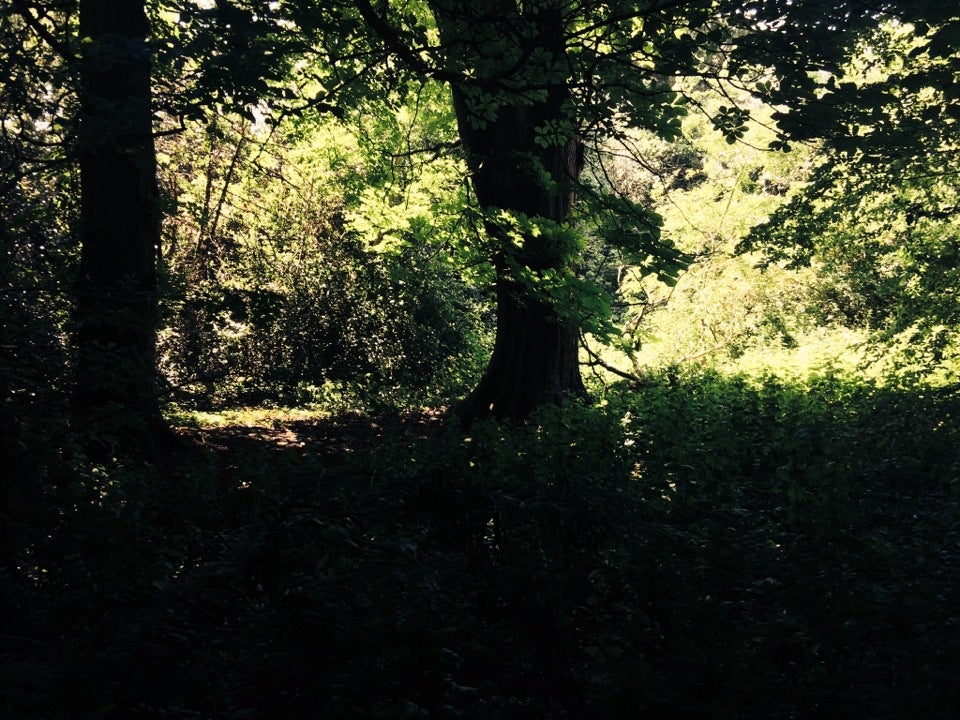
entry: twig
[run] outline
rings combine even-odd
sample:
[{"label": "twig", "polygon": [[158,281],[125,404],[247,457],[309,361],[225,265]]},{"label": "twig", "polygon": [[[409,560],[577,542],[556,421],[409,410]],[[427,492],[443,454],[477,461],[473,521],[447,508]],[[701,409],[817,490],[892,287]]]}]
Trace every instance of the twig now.
[{"label": "twig", "polygon": [[619,369],[607,363],[600,358],[598,354],[591,349],[582,333],[581,334],[580,340],[581,345],[592,359],[592,365],[597,365],[610,372],[622,378],[635,383],[642,383],[645,381],[639,376]]}]

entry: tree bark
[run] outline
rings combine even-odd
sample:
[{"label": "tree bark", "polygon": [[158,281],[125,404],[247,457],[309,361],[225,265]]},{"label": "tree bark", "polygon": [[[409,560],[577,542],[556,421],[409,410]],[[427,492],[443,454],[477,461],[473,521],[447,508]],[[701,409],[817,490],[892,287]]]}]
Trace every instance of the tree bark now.
[{"label": "tree bark", "polygon": [[[531,87],[543,88],[544,67],[519,68],[508,80],[515,91],[495,87],[501,68],[484,55],[483,48],[502,27],[527,28],[517,49],[520,57],[546,57],[561,63],[565,50],[560,2],[552,11],[541,4],[534,11],[526,11],[514,1],[488,0],[482,9],[473,4],[472,10],[441,1],[432,3],[443,41],[451,43],[451,52],[478,58],[475,77],[491,79],[490,90],[477,92],[482,83],[474,83],[469,97],[463,84],[453,84],[454,106],[477,200],[485,211],[506,210],[559,223],[568,221],[574,198],[572,188],[582,169],[582,145],[573,137],[557,143],[537,144],[537,129],[572,123],[569,90],[562,81],[547,85],[546,93],[531,100],[532,92],[523,87],[528,78]],[[540,404],[562,401],[566,395],[585,396],[578,358],[580,332],[576,323],[562,317],[549,303],[532,295],[516,278],[512,269],[520,265],[535,273],[566,268],[576,260],[560,252],[529,251],[526,241],[518,249],[493,222],[487,224],[487,233],[500,242],[494,261],[496,272],[497,324],[494,350],[483,377],[472,393],[460,403],[456,412],[465,424],[489,414],[499,419],[523,420]],[[484,105],[498,104],[494,120],[481,115]],[[477,22],[461,13],[477,12]]]},{"label": "tree bark", "polygon": [[161,224],[152,125],[150,59],[147,18],[142,0],[80,0],[80,32],[83,50],[80,65],[81,101],[78,151],[81,185],[81,259],[75,312],[76,386],[73,397],[73,416],[78,431],[86,436],[89,445],[105,452],[155,456],[162,427],[157,385],[156,352],[157,291],[156,258]]},{"label": "tree bark", "polygon": [[[489,414],[499,419],[524,420],[535,407],[548,402],[560,403],[566,395],[586,396],[579,365],[579,326],[561,316],[550,304],[531,296],[530,291],[514,278],[511,265],[518,263],[538,273],[572,261],[562,254],[526,253],[503,240],[504,252],[494,259],[496,278],[497,325],[493,354],[478,386],[458,405],[457,414],[465,424]],[[573,198],[568,185],[579,174],[579,150],[573,141],[562,147],[538,148],[533,141],[536,122],[528,109],[504,108],[497,120],[479,131],[461,119],[460,132],[471,160],[473,188],[483,209],[514,211],[560,223],[568,220]],[[529,165],[531,156],[536,158],[558,185],[549,190]],[[457,101],[458,119],[469,112]],[[501,231],[491,223],[487,231],[495,236]]]},{"label": "tree bark", "polygon": [[579,329],[573,324],[559,320],[552,308],[542,303],[525,300],[516,284],[501,276],[497,282],[497,323],[495,344],[491,358],[478,385],[457,407],[456,413],[465,425],[485,416],[511,420],[524,420],[537,407],[548,402],[560,404],[566,396],[586,396],[578,361]]}]

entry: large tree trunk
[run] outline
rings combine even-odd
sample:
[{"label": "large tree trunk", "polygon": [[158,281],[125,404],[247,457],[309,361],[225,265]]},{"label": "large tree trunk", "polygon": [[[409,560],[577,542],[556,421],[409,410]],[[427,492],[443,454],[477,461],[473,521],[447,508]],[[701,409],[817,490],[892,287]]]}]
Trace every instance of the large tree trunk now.
[{"label": "large tree trunk", "polygon": [[155,344],[157,305],[156,253],[159,242],[160,216],[152,126],[148,25],[142,0],[80,0],[80,35],[84,43],[80,69],[81,93],[79,160],[81,183],[81,258],[76,311],[76,387],[73,398],[73,414],[78,431],[87,435],[88,445],[101,451],[156,456],[162,424],[158,401]]},{"label": "large tree trunk", "polygon": [[[495,258],[496,280],[497,322],[495,344],[491,359],[477,388],[458,406],[458,415],[465,424],[489,414],[499,419],[522,420],[536,407],[547,402],[558,403],[567,395],[585,396],[579,363],[579,326],[561,317],[555,308],[538,297],[514,277],[513,265],[521,264],[535,273],[557,268],[557,264],[573,261],[562,253],[526,252],[504,239],[501,253]],[[460,101],[456,102],[462,138],[471,159],[473,187],[483,209],[516,211],[530,218],[544,218],[559,223],[568,219],[572,202],[570,182],[576,178],[580,168],[579,150],[574,140],[561,147],[539,148],[533,141],[533,129],[538,123],[528,108],[502,108],[498,119],[479,131],[463,118],[468,111]],[[533,156],[558,184],[547,187],[528,164]],[[490,222],[487,232],[496,237],[502,230]]]},{"label": "large tree trunk", "polygon": [[[485,211],[506,210],[559,223],[568,220],[574,197],[572,189],[582,169],[582,147],[574,137],[545,146],[537,143],[537,129],[571,123],[568,88],[562,82],[548,87],[544,95],[534,96],[522,86],[527,77],[532,88],[543,88],[544,66],[522,69],[512,79],[516,92],[494,87],[478,96],[476,83],[467,95],[463,85],[453,85],[454,106],[477,200]],[[515,420],[524,419],[539,404],[561,401],[566,395],[586,395],[579,367],[579,328],[542,298],[537,297],[515,277],[515,268],[521,265],[536,274],[548,270],[566,270],[576,259],[541,246],[536,252],[509,240],[495,222],[487,223],[487,233],[500,242],[496,257],[497,324],[494,351],[480,383],[458,408],[458,415],[466,423],[486,415]],[[530,30],[519,53],[549,58],[561,64],[564,51],[560,3],[552,12],[540,3],[535,11],[525,11],[512,0],[489,0],[481,10],[474,4],[468,9],[440,1],[433,3],[443,39],[451,43],[452,52],[474,57],[495,77],[502,69],[484,55],[484,45],[495,39],[500,27],[495,18],[508,18],[515,28],[525,24]],[[492,103],[497,107],[494,119],[481,113]],[[463,16],[478,12],[476,19]],[[483,67],[476,69],[482,78]]]},{"label": "large tree trunk", "polygon": [[483,376],[476,388],[457,406],[457,414],[464,423],[490,415],[502,419],[520,420],[526,418],[534,408],[547,402],[559,403],[568,395],[584,396],[586,392],[581,378],[578,358],[579,344],[579,330],[575,325],[559,320],[551,307],[538,302],[525,300],[514,283],[501,276],[497,285],[497,324],[494,350]]}]

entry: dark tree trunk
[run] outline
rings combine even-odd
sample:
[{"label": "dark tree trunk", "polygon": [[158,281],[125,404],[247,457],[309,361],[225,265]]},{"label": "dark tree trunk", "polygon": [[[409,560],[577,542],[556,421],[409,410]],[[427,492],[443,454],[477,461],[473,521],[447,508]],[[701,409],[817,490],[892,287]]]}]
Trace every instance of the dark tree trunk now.
[{"label": "dark tree trunk", "polygon": [[[513,252],[511,257],[495,257],[497,314],[495,345],[490,361],[478,386],[458,407],[458,416],[466,423],[489,414],[499,419],[522,420],[536,407],[547,402],[559,403],[566,395],[586,395],[579,368],[579,328],[573,323],[560,317],[554,308],[534,296],[512,276],[511,263],[521,263],[535,272],[550,269],[557,263],[571,262],[562,254]],[[568,219],[573,197],[568,185],[577,177],[580,168],[579,149],[573,140],[562,147],[540,148],[533,141],[533,129],[539,122],[528,108],[503,108],[497,120],[480,130],[474,129],[464,117],[468,111],[458,99],[456,104],[463,142],[471,159],[473,185],[479,202],[483,208],[516,211],[530,217],[540,217],[560,223]],[[529,165],[534,156],[558,184],[548,189]],[[487,231],[496,236],[499,231],[492,223]]]},{"label": "dark tree trunk", "polygon": [[475,389],[457,406],[457,414],[466,425],[476,419],[491,415],[500,419],[523,420],[535,408],[547,402],[560,403],[567,395],[586,396],[579,368],[579,330],[575,325],[560,321],[549,306],[524,299],[515,284],[501,277],[497,285],[497,324],[494,350],[483,376]]},{"label": "dark tree trunk", "polygon": [[126,454],[156,456],[162,425],[158,398],[155,348],[157,307],[156,253],[159,242],[160,216],[152,126],[148,25],[142,0],[80,0],[80,37],[86,39],[80,66],[81,96],[79,159],[81,183],[81,258],[76,310],[76,387],[73,398],[73,413],[78,432],[87,436],[89,447]]},{"label": "dark tree trunk", "polygon": [[[519,89],[512,95],[496,87],[478,101],[475,86],[469,99],[460,85],[452,87],[458,124],[478,202],[486,210],[506,210],[559,223],[568,220],[574,197],[572,189],[582,170],[582,145],[574,138],[544,147],[537,143],[537,128],[571,123],[568,88],[563,84],[549,85],[545,95],[531,101],[523,87],[523,69],[520,78],[511,78]],[[567,395],[586,396],[578,360],[580,327],[560,315],[550,304],[533,296],[513,275],[512,268],[519,264],[536,273],[551,269],[564,269],[576,260],[560,252],[529,252],[501,236],[500,250],[494,259],[496,268],[497,324],[493,354],[478,387],[459,405],[458,415],[466,423],[490,414],[500,419],[523,420],[537,405],[560,401]],[[453,38],[454,51],[484,59],[483,47],[490,39],[485,34],[498,32],[498,24],[486,18],[509,17],[514,27],[526,25],[530,30],[519,52],[531,57],[538,55],[530,50],[545,50],[555,63],[563,60],[564,44],[560,5],[552,12],[542,6],[525,14],[515,1],[490,0],[475,23],[463,16],[463,5],[434,2],[442,37]],[[490,101],[498,105],[495,119],[478,115],[478,110]],[[543,87],[541,67],[529,68],[531,86]],[[495,223],[488,223],[487,232],[495,238],[502,233]]]}]

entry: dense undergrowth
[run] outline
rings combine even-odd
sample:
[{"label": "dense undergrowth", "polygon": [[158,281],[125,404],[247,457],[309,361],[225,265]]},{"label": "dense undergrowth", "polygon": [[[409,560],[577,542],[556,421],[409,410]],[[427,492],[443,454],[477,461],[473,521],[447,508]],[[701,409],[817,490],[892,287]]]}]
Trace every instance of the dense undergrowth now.
[{"label": "dense undergrowth", "polygon": [[0,653],[0,716],[7,718],[875,718],[952,718],[960,704],[960,611],[960,401],[954,388],[884,388],[836,375],[798,382],[662,372],[641,386],[613,388],[595,405],[547,409],[524,428],[473,427],[467,432],[434,415],[280,421],[268,428],[184,429],[185,447],[167,468],[87,467],[53,453],[20,454],[18,470],[25,495],[8,508]]}]

